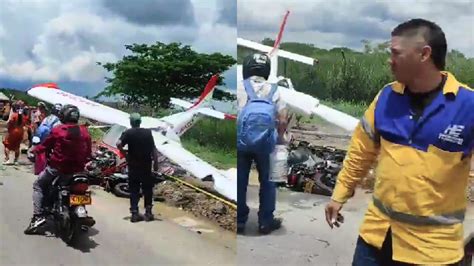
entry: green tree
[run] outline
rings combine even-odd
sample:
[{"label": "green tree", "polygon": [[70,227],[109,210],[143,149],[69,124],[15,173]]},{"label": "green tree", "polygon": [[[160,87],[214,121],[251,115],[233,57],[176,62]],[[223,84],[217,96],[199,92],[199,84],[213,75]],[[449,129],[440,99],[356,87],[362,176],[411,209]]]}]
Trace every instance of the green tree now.
[{"label": "green tree", "polygon": [[[106,82],[110,84],[97,96],[107,96],[118,95],[131,104],[140,105],[145,104],[155,108],[168,108],[170,97],[185,98],[191,98],[199,96],[202,92],[205,85],[212,75],[228,70],[237,61],[231,56],[216,53],[210,54],[198,53],[189,46],[178,43],[165,44],[160,42],[150,45],[142,44],[124,45],[133,54],[125,56],[116,63],[97,63],[113,74],[111,78],[106,78]],[[230,97],[228,93],[220,92],[215,96]],[[223,85],[222,76],[218,81],[218,85]]]}]

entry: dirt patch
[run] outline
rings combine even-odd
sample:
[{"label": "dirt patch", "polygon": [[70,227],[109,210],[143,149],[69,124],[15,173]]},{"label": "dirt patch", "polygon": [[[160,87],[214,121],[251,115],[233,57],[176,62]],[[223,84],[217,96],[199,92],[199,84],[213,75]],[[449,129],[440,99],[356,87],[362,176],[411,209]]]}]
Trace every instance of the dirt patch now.
[{"label": "dirt patch", "polygon": [[[172,180],[168,180],[159,184],[155,188],[155,195],[163,199],[166,204],[177,207],[189,212],[198,217],[203,217],[208,219],[227,230],[236,231],[236,210],[223,202],[190,187]],[[194,177],[184,169],[172,162],[164,156],[160,156],[160,172],[164,173],[168,173],[172,176],[212,194],[217,194],[214,190],[212,181],[202,181]]]},{"label": "dirt patch", "polygon": [[313,145],[324,146],[331,146],[340,149],[347,150],[348,145],[349,146],[351,134],[348,132],[335,126],[327,125],[301,124],[300,127],[291,129],[291,132],[294,138],[300,141],[306,141]]},{"label": "dirt patch", "polygon": [[180,183],[171,181],[165,181],[156,186],[154,193],[158,197],[163,198],[166,204],[177,207],[189,212],[198,217],[204,217],[216,223],[223,228],[227,230],[234,231],[236,230],[236,210],[228,205],[203,193],[197,191]]}]

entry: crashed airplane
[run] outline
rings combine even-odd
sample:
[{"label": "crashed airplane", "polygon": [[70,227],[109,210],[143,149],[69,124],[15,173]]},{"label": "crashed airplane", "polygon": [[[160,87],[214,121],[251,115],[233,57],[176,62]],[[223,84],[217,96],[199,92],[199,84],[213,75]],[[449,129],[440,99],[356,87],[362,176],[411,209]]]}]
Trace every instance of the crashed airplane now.
[{"label": "crashed airplane", "polygon": [[[172,98],[171,103],[185,108],[187,110],[172,115],[160,118],[148,117],[142,117],[142,122],[141,127],[151,129],[155,144],[158,151],[163,155],[187,171],[200,180],[211,177],[214,183],[214,188],[216,192],[230,200],[237,201],[236,171],[234,168],[226,170],[219,170],[199,158],[182,147],[180,140],[180,136],[193,126],[203,115],[220,119],[235,119],[235,117],[215,110],[209,107],[210,100],[212,99],[213,92],[217,83],[218,76],[214,75],[209,81],[197,102],[193,104],[180,99]],[[57,103],[77,105],[83,117],[107,124],[112,126],[107,135],[105,140],[109,146],[115,146],[116,141],[123,131],[130,127],[129,114],[125,112],[94,102],[82,97],[60,90],[56,84],[52,83],[47,83],[34,86],[27,91],[28,94],[43,101],[53,104]]]},{"label": "crashed airplane", "polygon": [[[281,57],[312,66],[315,62],[315,59],[287,51],[279,50],[279,47],[289,13],[287,10],[273,47],[268,46],[252,41],[241,38],[237,38],[237,45],[239,46],[266,53],[270,56],[271,62],[271,72],[268,80],[273,83],[277,83],[283,80],[287,80],[288,87],[279,86],[279,90],[282,100],[286,102],[292,112],[308,116],[313,114],[317,115],[331,123],[351,132],[353,131],[359,122],[359,120],[347,114],[324,105],[319,102],[319,100],[307,94],[296,91],[292,85],[291,80],[288,78],[280,76],[277,77],[278,64],[278,57]],[[237,74],[238,86],[243,87],[242,65],[237,65]]]}]

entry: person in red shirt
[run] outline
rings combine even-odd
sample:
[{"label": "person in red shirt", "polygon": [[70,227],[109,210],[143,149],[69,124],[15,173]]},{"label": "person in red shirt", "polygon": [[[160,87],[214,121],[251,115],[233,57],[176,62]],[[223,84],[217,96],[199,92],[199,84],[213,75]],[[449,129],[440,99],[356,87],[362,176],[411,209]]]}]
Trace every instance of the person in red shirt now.
[{"label": "person in red shirt", "polygon": [[24,103],[21,101],[17,101],[13,106],[12,111],[8,119],[7,126],[7,133],[3,140],[4,148],[5,159],[4,164],[9,164],[9,156],[11,151],[14,151],[15,156],[14,159],[14,164],[17,164],[20,154],[20,145],[23,140],[24,132],[24,128],[26,124],[26,120],[23,113]]},{"label": "person in red shirt", "polygon": [[29,225],[24,232],[26,234],[33,234],[37,232],[37,228],[44,223],[46,220],[43,214],[43,196],[48,192],[52,182],[57,175],[72,175],[76,173],[84,171],[84,168],[91,155],[91,146],[92,144],[90,135],[86,127],[82,125],[78,125],[80,114],[79,109],[73,105],[65,105],[60,112],[60,119],[62,124],[53,128],[46,139],[31,151],[36,154],[46,153],[49,159],[46,168],[42,171],[33,185],[33,216]]}]

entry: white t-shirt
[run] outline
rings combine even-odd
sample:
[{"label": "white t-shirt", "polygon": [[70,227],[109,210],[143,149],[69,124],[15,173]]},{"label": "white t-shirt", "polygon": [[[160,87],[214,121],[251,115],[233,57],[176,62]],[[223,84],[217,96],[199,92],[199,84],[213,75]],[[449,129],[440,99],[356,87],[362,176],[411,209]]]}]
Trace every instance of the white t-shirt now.
[{"label": "white t-shirt", "polygon": [[[252,86],[258,97],[265,97],[270,93],[271,89],[271,84],[267,82],[264,78],[255,76],[250,77],[250,82]],[[242,81],[237,88],[237,98],[239,111],[247,104],[248,97],[246,92]],[[287,106],[285,102],[281,100],[279,90],[277,89],[273,97],[273,102],[274,102],[279,113],[284,110]]]}]

